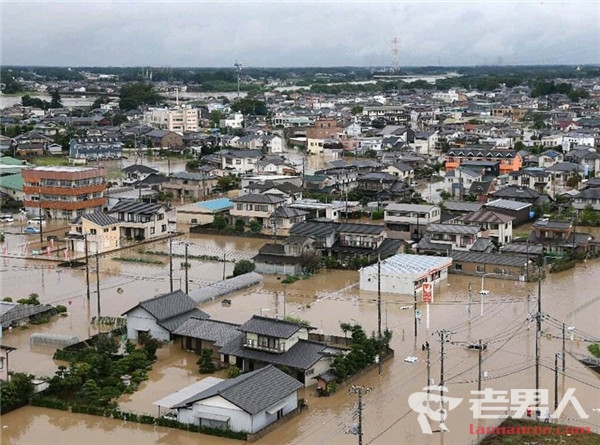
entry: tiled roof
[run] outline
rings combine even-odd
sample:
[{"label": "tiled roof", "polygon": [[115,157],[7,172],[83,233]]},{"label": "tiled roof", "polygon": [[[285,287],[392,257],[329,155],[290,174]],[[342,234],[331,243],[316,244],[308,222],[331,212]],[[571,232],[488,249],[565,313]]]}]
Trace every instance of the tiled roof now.
[{"label": "tiled roof", "polygon": [[527,259],[519,255],[512,255],[496,253],[483,253],[477,252],[455,251],[451,251],[450,254],[454,262],[469,262],[481,264],[489,264],[519,267],[525,266]]},{"label": "tiled roof", "polygon": [[225,399],[252,415],[257,414],[276,404],[303,386],[299,381],[273,366],[267,366],[260,369],[232,379],[225,380],[172,407],[175,408],[184,407],[201,400],[217,396]]},{"label": "tiled roof", "polygon": [[495,223],[499,224],[503,223],[507,223],[513,220],[515,218],[510,216],[496,212],[488,210],[480,210],[470,214],[464,215],[458,218],[459,221],[471,223]]},{"label": "tiled roof", "polygon": [[109,213],[116,213],[120,212],[142,214],[152,214],[156,213],[163,207],[162,204],[155,204],[135,201],[135,200],[126,199],[120,201],[112,207],[109,211]]},{"label": "tiled roof", "polygon": [[102,212],[96,212],[94,213],[82,215],[82,218],[86,219],[97,225],[102,227],[119,224],[119,220],[109,215]]},{"label": "tiled roof", "polygon": [[300,258],[293,256],[288,256],[276,254],[269,254],[261,252],[251,259],[256,263],[274,264],[285,265],[295,265],[300,263]]},{"label": "tiled roof", "polygon": [[300,216],[308,215],[309,212],[285,206],[279,206],[271,216],[271,217],[284,218],[290,218]]},{"label": "tiled roof", "polygon": [[190,318],[175,330],[174,329],[173,334],[214,342],[216,346],[221,347],[240,334],[238,329],[239,325],[218,320],[213,320],[202,318]]},{"label": "tiled roof", "polygon": [[450,224],[436,223],[432,223],[427,226],[427,233],[445,233],[456,234],[475,235],[480,231],[480,227],[476,225]]},{"label": "tiled roof", "polygon": [[252,318],[240,326],[239,330],[243,332],[255,333],[255,334],[281,338],[290,338],[295,333],[303,327],[299,324],[282,320],[280,320],[254,315]]},{"label": "tiled roof", "polygon": [[284,202],[285,198],[277,196],[272,195],[254,194],[247,194],[241,196],[237,198],[233,198],[232,201],[238,203],[236,202],[243,203],[255,203],[274,204]]},{"label": "tiled roof", "polygon": [[294,235],[309,236],[317,238],[324,237],[336,232],[337,228],[335,223],[330,221],[324,222],[310,221],[298,223],[291,227],[289,231],[290,235]]},{"label": "tiled roof", "polygon": [[384,231],[385,228],[384,225],[369,224],[351,223],[343,223],[338,226],[338,233],[366,234],[377,235]]},{"label": "tiled roof", "polygon": [[241,334],[223,347],[220,351],[220,353],[234,356],[297,369],[305,370],[310,368],[319,360],[330,353],[325,351],[333,349],[325,344],[304,340],[300,340],[284,353],[278,354],[243,347],[245,335]]},{"label": "tiled roof", "polygon": [[154,169],[145,165],[138,164],[134,164],[129,166],[122,169],[123,172],[130,173],[134,173],[134,172],[146,174],[154,173],[158,173],[158,170]]},{"label": "tiled roof", "polygon": [[[196,308],[196,304],[193,299],[192,299],[180,290],[178,290],[171,293],[164,294],[147,300],[141,301],[138,305],[147,311],[159,321],[166,320],[173,317],[190,312]],[[206,313],[205,319],[209,317]]]}]

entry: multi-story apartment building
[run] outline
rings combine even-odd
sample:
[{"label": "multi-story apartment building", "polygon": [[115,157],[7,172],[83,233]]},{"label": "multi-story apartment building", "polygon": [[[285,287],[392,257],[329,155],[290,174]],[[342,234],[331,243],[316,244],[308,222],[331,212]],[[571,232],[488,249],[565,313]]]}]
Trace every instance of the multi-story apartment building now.
[{"label": "multi-story apartment building", "polygon": [[123,144],[118,138],[108,137],[85,137],[70,140],[69,157],[73,159],[85,159],[89,160],[108,159],[121,159],[122,155],[122,150]]},{"label": "multi-story apartment building", "polygon": [[515,150],[505,149],[490,149],[479,147],[468,147],[464,148],[454,148],[449,150],[446,155],[446,171],[451,171],[458,167],[465,161],[499,162],[499,174],[506,174],[520,170],[522,163],[522,158]]},{"label": "multi-story apartment building", "polygon": [[156,128],[176,132],[197,132],[199,128],[199,116],[198,109],[185,106],[172,109],[160,108],[152,108],[144,113],[144,121],[149,125]]},{"label": "multi-story apartment building", "polygon": [[60,219],[71,219],[81,215],[101,211],[108,201],[105,195],[106,186],[105,177],[105,170],[102,168],[82,167],[51,166],[22,170],[23,179],[24,205],[28,214],[36,216],[41,208],[41,214],[48,217]]}]

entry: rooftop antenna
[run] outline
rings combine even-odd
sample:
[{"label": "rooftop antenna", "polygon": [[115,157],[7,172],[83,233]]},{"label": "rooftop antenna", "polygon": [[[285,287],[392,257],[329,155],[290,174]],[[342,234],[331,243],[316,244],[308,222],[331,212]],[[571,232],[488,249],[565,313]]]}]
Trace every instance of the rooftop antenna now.
[{"label": "rooftop antenna", "polygon": [[242,68],[242,64],[241,62],[236,60],[234,64],[235,69],[236,67],[237,73],[237,98],[239,101],[240,97],[240,75]]}]

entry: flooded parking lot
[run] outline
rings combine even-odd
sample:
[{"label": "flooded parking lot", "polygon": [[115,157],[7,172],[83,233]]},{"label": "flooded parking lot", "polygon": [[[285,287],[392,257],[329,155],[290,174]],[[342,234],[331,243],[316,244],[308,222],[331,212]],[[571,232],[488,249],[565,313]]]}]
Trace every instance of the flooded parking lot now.
[{"label": "flooded parking lot", "polygon": [[[435,288],[435,302],[431,305],[428,330],[425,305],[418,303],[423,319],[414,338],[413,296],[382,295],[382,324],[393,331],[392,347],[396,350],[396,357],[383,365],[381,376],[375,370],[359,378],[356,383],[374,388],[365,398],[364,421],[365,443],[386,444],[404,443],[466,445],[473,440],[467,425],[474,422],[469,406],[470,391],[476,389],[478,353],[464,346],[483,337],[489,346],[484,355],[483,370],[489,374],[482,386],[500,390],[534,387],[534,359],[535,325],[527,320],[527,315],[536,312],[537,284],[485,279],[485,287],[491,293],[483,299],[483,316],[478,292],[481,284],[479,278],[451,275],[448,282]],[[286,314],[308,320],[317,332],[342,335],[338,323],[357,321],[369,332],[377,330],[377,295],[357,290],[357,271],[322,271],[313,277],[284,286],[275,276],[266,276],[262,284],[231,295],[229,308],[215,302],[202,306],[213,318],[242,323],[255,313],[271,317]],[[45,375],[53,374],[56,366],[49,352],[29,350],[29,336],[34,332],[49,332],[85,336],[91,329],[85,319],[96,314],[95,271],[90,274],[92,285],[91,301],[87,303],[84,271],[59,268],[26,260],[2,259],[2,295],[17,299],[37,291],[43,303],[66,304],[70,315],[26,330],[15,329],[4,333],[3,343],[20,348],[11,355],[11,369]],[[227,443],[220,439],[81,415],[66,416],[63,412],[28,407],[3,416],[2,443],[34,443],[35,438],[48,438],[44,443],[75,443],[87,434],[94,442],[178,444],[193,440],[209,443]],[[552,400],[554,353],[561,351],[561,332],[558,320],[596,337],[600,337],[599,324],[600,314],[599,259],[565,272],[550,275],[542,282],[542,311],[552,317],[543,323],[544,336],[541,340],[541,388],[549,388]],[[313,391],[306,390],[309,409],[259,441],[266,444],[331,444],[353,443],[357,438],[344,433],[354,422],[352,415],[356,398],[343,390],[327,398],[317,398]],[[169,274],[167,265],[122,263],[105,256],[100,261],[102,315],[118,316],[141,300],[169,291]],[[420,345],[427,340],[431,345],[431,375],[438,384],[440,373],[440,344],[435,333],[439,328],[452,330],[450,342],[445,344],[445,378],[451,396],[466,399],[449,416],[447,423],[450,433],[424,436],[406,401],[410,393],[422,390],[426,383],[425,353]],[[159,351],[160,359],[138,393],[121,397],[121,408],[154,414],[152,402],[203,377],[197,371],[197,356],[172,345]],[[570,387],[576,388],[576,396],[590,416],[586,421],[594,431],[600,430],[600,414],[591,410],[600,407],[600,378],[569,355],[567,359],[567,377],[560,379],[559,393]],[[192,235],[181,239],[190,242],[189,254],[241,259],[253,256],[265,241],[243,238]],[[233,262],[191,260],[190,289],[219,280],[233,270]],[[567,352],[583,352],[588,344],[580,336],[566,342]],[[174,280],[176,290],[185,273],[179,266],[182,258],[176,258]],[[168,242],[162,241],[144,246],[148,250],[168,251]],[[578,416],[570,406],[563,417],[573,424]],[[473,290],[470,323],[467,309],[469,282]],[[417,363],[408,363],[403,360],[408,354],[417,357]],[[184,245],[175,243],[174,252],[182,254]],[[167,262],[167,258],[151,255],[155,259]],[[121,256],[140,254],[133,251]]]}]

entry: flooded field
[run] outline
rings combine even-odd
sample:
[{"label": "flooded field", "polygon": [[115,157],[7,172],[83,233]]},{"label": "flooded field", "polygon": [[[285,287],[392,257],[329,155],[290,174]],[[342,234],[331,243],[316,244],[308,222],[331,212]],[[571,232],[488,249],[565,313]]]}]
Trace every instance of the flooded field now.
[{"label": "flooded field", "polygon": [[[418,303],[423,318],[414,337],[413,297],[383,294],[382,325],[393,331],[392,347],[396,350],[395,358],[383,365],[381,376],[374,370],[355,381],[374,389],[364,397],[364,444],[423,444],[468,445],[478,438],[469,435],[468,423],[475,423],[468,401],[477,386],[478,353],[465,347],[481,338],[488,344],[482,368],[488,375],[482,386],[499,390],[534,388],[535,325],[526,318],[537,310],[537,284],[485,279],[485,288],[491,292],[481,302],[478,292],[481,285],[479,278],[451,275],[448,282],[436,287],[434,303],[430,305],[428,327],[425,304]],[[357,271],[323,271],[310,278],[285,286],[274,276],[266,276],[262,284],[233,295],[230,308],[214,302],[201,307],[214,318],[241,323],[255,313],[270,317],[292,315],[309,321],[317,332],[342,335],[339,322],[358,322],[369,332],[377,330],[377,294],[357,290]],[[3,343],[20,348],[11,355],[11,369],[45,375],[52,375],[56,366],[49,351],[31,351],[28,339],[33,332],[49,332],[84,336],[95,329],[85,322],[98,311],[94,268],[89,276],[92,284],[91,301],[87,303],[84,270],[65,270],[31,261],[3,258],[2,277],[2,295],[17,299],[37,291],[42,302],[67,304],[70,316],[24,330],[16,329],[4,333]],[[3,416],[2,443],[16,444],[59,443],[79,443],[85,436],[88,443],[175,444],[197,442],[221,444],[231,442],[220,439],[81,415],[71,415],[39,408],[28,407]],[[549,316],[544,320],[541,344],[541,388],[549,388],[552,401],[554,354],[562,349],[561,322],[576,328],[574,339],[566,338],[566,352],[583,352],[589,343],[582,340],[585,335],[600,337],[600,260],[593,260],[562,273],[549,275],[542,283],[542,311]],[[345,433],[353,423],[352,414],[357,398],[342,390],[327,398],[318,398],[310,388],[303,395],[308,401],[309,409],[259,441],[265,444],[337,444],[354,443],[356,438]],[[166,257],[151,255],[152,259],[164,261],[165,265],[132,264],[113,261],[109,255],[100,260],[100,290],[102,314],[117,316],[144,299],[169,291],[169,275]],[[444,434],[423,435],[407,401],[409,393],[421,391],[426,384],[426,355],[420,347],[427,340],[431,346],[431,376],[437,385],[440,377],[440,344],[436,332],[439,328],[452,331],[450,342],[445,344],[445,380],[451,396],[465,399],[450,415],[446,423],[451,432]],[[121,408],[155,414],[152,402],[201,378],[196,365],[197,356],[171,344],[159,351],[159,360],[138,393],[121,397]],[[264,240],[198,235],[181,237],[190,243],[189,254],[225,257],[226,262],[191,260],[190,289],[222,279],[224,265],[226,275],[230,275],[234,265],[228,259],[250,258],[262,245]],[[566,362],[567,377],[560,377],[559,388],[560,395],[568,388],[576,388],[575,395],[590,417],[584,421],[580,420],[570,404],[564,412],[564,421],[600,430],[600,413],[591,410],[600,407],[600,378],[568,354]],[[180,267],[181,258],[175,258],[174,289],[178,289],[185,273]],[[168,251],[167,242],[162,241],[144,246],[146,250]],[[467,309],[469,282],[473,290],[470,317]],[[417,357],[417,363],[408,363],[403,360],[408,354]],[[174,244],[174,252],[183,253],[183,244]],[[120,256],[141,254],[120,252]]]}]

